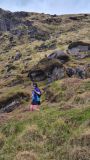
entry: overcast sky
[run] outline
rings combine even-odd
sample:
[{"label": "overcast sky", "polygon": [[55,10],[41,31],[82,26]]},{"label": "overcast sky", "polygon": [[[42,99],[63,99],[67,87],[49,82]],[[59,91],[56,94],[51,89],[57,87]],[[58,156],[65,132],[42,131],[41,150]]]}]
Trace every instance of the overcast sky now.
[{"label": "overcast sky", "polygon": [[0,8],[7,9],[5,10],[18,11],[24,11],[35,12],[44,13],[57,14],[61,14],[78,13],[90,13],[90,0],[0,0]]}]

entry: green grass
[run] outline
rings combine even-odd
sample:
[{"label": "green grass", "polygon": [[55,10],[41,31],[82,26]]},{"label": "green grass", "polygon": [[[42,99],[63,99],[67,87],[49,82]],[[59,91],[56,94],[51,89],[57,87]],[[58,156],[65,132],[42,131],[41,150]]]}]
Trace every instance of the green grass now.
[{"label": "green grass", "polygon": [[[32,113],[28,111],[24,112],[22,112],[24,108],[27,104],[25,102],[21,109],[16,111],[12,112],[11,117],[8,121],[6,120],[4,124],[3,121],[0,125],[0,160],[18,160],[17,157],[19,157],[19,159],[24,160],[22,159],[28,160],[28,156],[30,157],[29,158],[33,156],[35,160],[60,160],[58,159],[65,160],[71,160],[69,155],[73,151],[75,146],[71,147],[71,140],[75,138],[77,142],[78,137],[82,136],[82,132],[83,133],[88,130],[88,125],[87,123],[90,119],[90,107],[88,102],[87,104],[87,96],[85,100],[84,100],[82,96],[83,94],[88,93],[90,89],[89,80],[85,80],[69,79],[64,79],[66,80],[57,81],[52,83],[48,88],[53,94],[54,97],[57,92],[58,97],[57,101],[53,103],[49,101],[47,103],[45,102],[46,98],[46,94],[43,94],[42,100],[42,104],[40,112],[32,112]],[[20,91],[24,92],[24,88],[22,88],[15,87],[10,90],[8,97],[9,96]],[[79,97],[77,96],[82,97],[83,104],[81,103],[81,99],[76,99]],[[73,89],[72,96],[67,97],[70,93]],[[67,108],[67,104],[72,105],[72,107],[71,108]],[[80,149],[82,150],[82,145],[77,147],[81,147]],[[43,84],[42,82],[41,87],[43,87],[44,83]],[[73,108],[73,103],[74,103],[74,107]],[[6,96],[7,98],[7,93]],[[68,102],[67,100],[68,97]]]},{"label": "green grass", "polygon": [[[67,145],[70,138],[74,135],[76,131],[78,131],[80,126],[85,122],[89,120],[90,116],[90,108],[84,109],[74,109],[63,111],[55,107],[49,108],[44,109],[42,108],[40,112],[29,113],[25,113],[27,114],[27,118],[23,118],[23,119],[18,121],[18,120],[13,119],[11,122],[11,120],[5,124],[0,126],[0,134],[2,134],[4,138],[3,141],[3,146],[0,150],[0,155],[1,159],[0,160],[4,159],[5,160],[13,160],[13,159],[19,152],[28,151],[34,151],[38,156],[40,160],[43,159],[47,158],[48,160],[51,159],[50,157],[52,157],[52,159],[54,159],[55,153],[58,149],[63,148],[64,150],[64,145],[66,142],[66,146]],[[56,154],[56,160],[58,160],[58,156],[60,157],[62,149],[61,149],[60,153]]]}]

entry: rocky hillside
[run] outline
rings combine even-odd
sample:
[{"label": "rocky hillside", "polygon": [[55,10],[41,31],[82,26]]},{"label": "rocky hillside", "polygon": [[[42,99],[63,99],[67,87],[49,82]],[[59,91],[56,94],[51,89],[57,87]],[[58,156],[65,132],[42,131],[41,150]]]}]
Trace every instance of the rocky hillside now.
[{"label": "rocky hillside", "polygon": [[[61,16],[45,14],[22,12],[14,12],[14,13],[0,9],[0,160],[64,160],[90,160],[90,14],[66,15]],[[31,99],[32,81],[37,82],[43,93],[41,103],[41,108],[40,112],[29,113],[29,106]]]}]

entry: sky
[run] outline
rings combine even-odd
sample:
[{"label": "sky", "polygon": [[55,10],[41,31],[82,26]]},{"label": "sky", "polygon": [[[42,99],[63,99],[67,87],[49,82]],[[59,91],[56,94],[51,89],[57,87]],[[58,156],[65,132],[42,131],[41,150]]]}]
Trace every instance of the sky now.
[{"label": "sky", "polygon": [[14,11],[12,12],[17,11],[25,11],[34,12],[45,13],[61,15],[62,14],[70,14],[74,13],[72,14],[81,13],[90,13],[90,0],[0,0],[0,8],[7,10]]}]

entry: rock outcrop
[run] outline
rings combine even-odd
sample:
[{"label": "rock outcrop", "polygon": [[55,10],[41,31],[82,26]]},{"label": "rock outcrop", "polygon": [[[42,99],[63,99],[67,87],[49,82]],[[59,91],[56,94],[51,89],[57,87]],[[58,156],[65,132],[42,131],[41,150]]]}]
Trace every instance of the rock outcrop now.
[{"label": "rock outcrop", "polygon": [[23,18],[30,16],[30,13],[26,12],[17,12],[13,13],[9,11],[5,11],[1,9],[0,10],[0,32],[4,32],[8,31],[9,32],[13,35],[15,35],[19,38],[24,35],[28,35],[30,39],[36,40],[34,39],[45,41],[43,40],[47,40],[50,37],[48,32],[45,31],[33,25],[33,21],[25,19],[24,21]]},{"label": "rock outcrop", "polygon": [[30,70],[28,75],[32,81],[40,81],[47,80],[48,82],[52,82],[53,80],[60,79],[64,77],[65,77],[65,69],[60,61],[57,59],[56,59],[45,58],[41,60],[37,65],[33,66],[34,67]]},{"label": "rock outcrop", "polygon": [[19,93],[18,93],[12,96],[7,98],[7,99],[0,101],[0,113],[7,112],[7,113],[12,111],[18,107],[22,102],[22,100],[28,101],[29,99],[29,95],[22,92],[21,92]]},{"label": "rock outcrop", "polygon": [[13,13],[9,11],[5,11],[1,9],[0,10],[0,31],[5,31],[3,32],[8,31],[10,31],[16,27],[21,23],[20,19],[18,19],[15,17],[14,17]]},{"label": "rock outcrop", "polygon": [[80,42],[72,42],[68,47],[68,52],[72,55],[76,57],[81,59],[85,58],[90,57],[90,44],[88,43],[83,42],[79,41]]},{"label": "rock outcrop", "polygon": [[48,56],[48,58],[53,59],[57,59],[61,61],[63,63],[67,62],[68,60],[69,62],[69,58],[68,54],[67,54],[60,50],[56,50],[58,51],[55,51],[51,54]]}]

